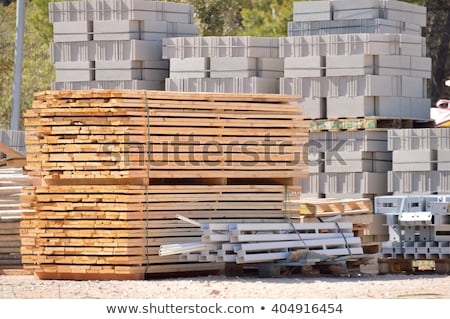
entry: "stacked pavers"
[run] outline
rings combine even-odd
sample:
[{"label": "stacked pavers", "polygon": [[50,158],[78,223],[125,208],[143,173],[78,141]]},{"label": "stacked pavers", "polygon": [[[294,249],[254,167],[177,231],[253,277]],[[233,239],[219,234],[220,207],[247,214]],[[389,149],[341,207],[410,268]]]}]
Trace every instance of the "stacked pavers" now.
[{"label": "stacked pavers", "polygon": [[283,60],[278,57],[279,40],[275,38],[243,37],[235,36],[233,37],[207,37],[169,38],[164,40],[163,50],[163,57],[170,60],[170,76],[166,81],[166,91],[197,92],[247,93],[279,93],[279,80],[283,75]]},{"label": "stacked pavers", "polygon": [[56,2],[49,4],[49,16],[54,28],[54,41],[51,45],[51,58],[56,68],[56,81],[52,84],[52,89],[88,89],[92,88],[107,89],[145,89],[164,90],[164,79],[168,76],[169,68],[168,61],[162,60],[162,38],[174,36],[192,36],[197,34],[197,28],[193,23],[193,7],[189,5],[168,2],[137,0],[87,0],[83,1]]},{"label": "stacked pavers", "polygon": [[[280,93],[301,95],[305,115],[311,118],[331,118],[375,116],[428,119],[430,103],[426,93],[427,81],[431,76],[431,59],[426,57],[425,39],[421,35],[421,28],[426,25],[426,8],[397,1],[370,0],[366,1],[334,0],[336,1],[313,1],[294,3],[294,21],[289,26],[289,36],[280,40],[280,57],[285,58],[285,74],[280,83]],[[385,24],[394,26],[384,27]]]}]

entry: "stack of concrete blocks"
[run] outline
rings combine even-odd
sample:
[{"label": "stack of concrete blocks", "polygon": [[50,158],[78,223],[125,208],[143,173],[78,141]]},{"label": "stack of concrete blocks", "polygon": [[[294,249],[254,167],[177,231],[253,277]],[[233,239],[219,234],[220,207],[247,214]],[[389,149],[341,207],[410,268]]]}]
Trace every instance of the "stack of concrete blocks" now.
[{"label": "stack of concrete blocks", "polygon": [[378,0],[363,0],[355,1],[335,0],[333,1],[320,1],[298,2],[294,2],[294,21],[288,23],[288,32],[289,36],[323,35],[334,34],[365,33],[397,33],[419,35],[421,34],[421,28],[426,25],[426,8],[419,6],[414,6],[400,1]]},{"label": "stack of concrete blocks", "polygon": [[382,242],[381,253],[383,257],[397,259],[424,259],[435,260],[448,259],[450,256],[450,195],[445,196],[433,195],[419,195],[415,196],[383,196],[375,198],[375,214],[385,214],[389,231],[389,241]]},{"label": "stack of concrete blocks", "polygon": [[393,155],[393,161],[392,170],[388,174],[388,191],[395,195],[442,194],[450,194],[450,128],[430,128],[426,129],[397,129],[389,130],[388,135],[388,146]]},{"label": "stack of concrete blocks", "polygon": [[56,81],[52,84],[52,89],[89,89],[93,88],[106,89],[145,89],[164,90],[164,80],[168,76],[169,68],[168,61],[162,60],[162,38],[177,36],[192,36],[197,35],[197,28],[193,23],[193,9],[191,5],[167,2],[139,0],[86,0],[49,3],[49,16],[54,28],[54,40],[51,44],[51,59],[55,63],[56,73]]},{"label": "stack of concrete blocks", "polygon": [[331,131],[311,132],[308,150],[309,177],[300,181],[303,197],[350,198],[370,198],[387,194],[387,172],[392,169],[392,156],[387,147],[387,131],[369,131],[359,130],[357,131]]},{"label": "stack of concrete blocks", "polygon": [[[310,118],[332,118],[376,116],[399,118],[429,119],[430,101],[427,97],[427,80],[431,78],[431,59],[426,57],[426,41],[421,35],[421,28],[426,25],[426,8],[397,1],[384,1],[372,0],[366,1],[336,0],[334,1],[318,1],[298,2],[294,4],[294,22],[290,24],[289,36],[280,39],[280,57],[285,58],[285,75],[280,81],[280,93],[301,95],[305,115]],[[384,27],[385,23],[394,24],[394,27]]]},{"label": "stack of concrete blocks", "polygon": [[232,37],[207,37],[169,38],[164,40],[163,49],[163,57],[170,60],[170,76],[166,81],[165,87],[167,91],[196,92],[248,93],[279,93],[279,80],[283,75],[284,61],[278,57],[279,42],[277,38],[244,37],[234,36]]}]

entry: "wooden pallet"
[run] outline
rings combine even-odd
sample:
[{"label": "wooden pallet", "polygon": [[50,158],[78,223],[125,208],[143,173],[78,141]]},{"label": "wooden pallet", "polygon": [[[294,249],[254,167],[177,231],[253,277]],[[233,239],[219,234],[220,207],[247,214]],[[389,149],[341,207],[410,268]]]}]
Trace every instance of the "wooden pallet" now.
[{"label": "wooden pallet", "polygon": [[435,123],[434,120],[405,119],[397,118],[374,117],[365,117],[361,118],[348,118],[326,119],[320,119],[310,120],[310,132],[323,131],[328,131],[357,130],[393,129],[408,128],[426,128],[435,127]]},{"label": "wooden pallet", "polygon": [[425,272],[425,271],[438,273],[439,274],[450,274],[450,259],[440,259],[418,260],[414,259],[392,258],[379,258],[379,270],[380,274],[396,274],[403,273],[408,274],[416,272]]},{"label": "wooden pallet", "polygon": [[338,199],[328,198],[324,199],[318,198],[313,198],[311,199],[288,200],[286,209],[293,212],[297,212],[301,215],[309,215],[317,217],[329,217],[339,215],[364,214],[368,214],[373,212],[373,207],[371,199]]}]

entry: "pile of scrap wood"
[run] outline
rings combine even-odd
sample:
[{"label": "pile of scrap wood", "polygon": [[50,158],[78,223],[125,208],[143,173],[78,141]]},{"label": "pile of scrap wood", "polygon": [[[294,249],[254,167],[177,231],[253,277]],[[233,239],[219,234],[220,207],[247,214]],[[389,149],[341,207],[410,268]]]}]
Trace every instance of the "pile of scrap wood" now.
[{"label": "pile of scrap wood", "polygon": [[[20,248],[20,225],[21,215],[24,211],[21,207],[20,197],[23,192],[24,187],[33,183],[22,169],[25,162],[25,156],[15,149],[4,143],[0,143],[0,153],[4,154],[4,158],[0,159],[0,267],[20,266],[22,262]],[[0,135],[9,135],[7,131],[2,130]]]},{"label": "pile of scrap wood", "polygon": [[41,278],[73,278],[77,279],[142,278],[146,274],[222,269],[224,264],[182,261],[176,256],[159,256],[159,246],[168,244],[199,241],[201,230],[176,218],[179,214],[205,222],[275,222],[285,218],[284,203],[289,185],[298,185],[297,179],[306,175],[305,153],[302,147],[308,140],[308,123],[301,118],[300,106],[290,104],[296,97],[275,95],[197,94],[144,91],[91,90],[87,91],[55,91],[38,93],[31,109],[26,113],[25,122],[27,137],[27,167],[30,175],[40,180],[35,186],[28,188],[23,202],[24,208],[35,211],[23,215],[21,235],[24,267],[34,272]]}]

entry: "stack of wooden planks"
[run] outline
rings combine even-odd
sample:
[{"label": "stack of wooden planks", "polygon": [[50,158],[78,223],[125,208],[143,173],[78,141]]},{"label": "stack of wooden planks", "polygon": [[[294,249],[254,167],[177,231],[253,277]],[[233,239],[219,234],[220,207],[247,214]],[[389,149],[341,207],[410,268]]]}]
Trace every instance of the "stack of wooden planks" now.
[{"label": "stack of wooden planks", "polygon": [[0,267],[18,266],[22,264],[20,251],[21,247],[20,238],[20,226],[21,214],[27,211],[20,208],[21,202],[20,197],[25,186],[33,184],[21,167],[14,167],[2,166],[0,169]]},{"label": "stack of wooden planks", "polygon": [[306,175],[305,153],[302,146],[308,141],[308,123],[302,119],[299,106],[290,104],[296,97],[274,95],[197,94],[145,91],[90,90],[86,91],[54,91],[37,93],[32,109],[26,112],[25,121],[27,136],[27,167],[30,175],[41,181],[27,190],[27,195],[23,197],[24,208],[34,212],[25,213],[21,228],[23,264],[41,278],[104,279],[139,279],[148,274],[222,269],[223,265],[216,263],[199,264],[187,261],[183,262],[176,256],[159,256],[159,246],[166,244],[198,241],[201,235],[199,228],[179,220],[178,215],[202,221],[233,222],[249,221],[253,222],[276,221],[285,218],[284,206],[288,185],[296,185],[297,179]]}]

